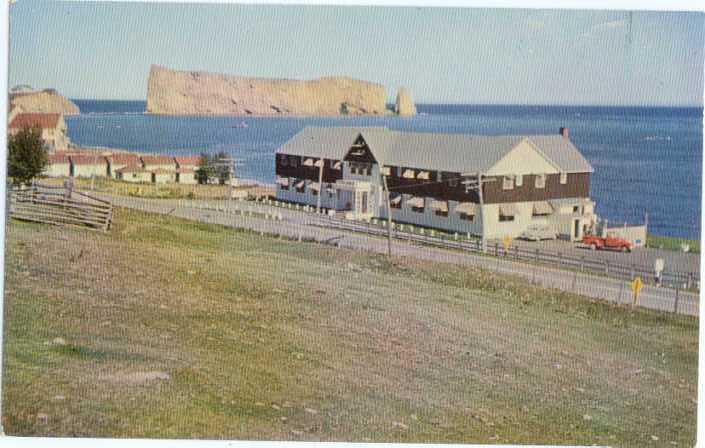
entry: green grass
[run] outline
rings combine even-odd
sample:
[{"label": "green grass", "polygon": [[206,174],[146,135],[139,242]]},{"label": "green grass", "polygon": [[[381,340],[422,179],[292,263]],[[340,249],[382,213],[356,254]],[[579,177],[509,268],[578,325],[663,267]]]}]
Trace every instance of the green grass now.
[{"label": "green grass", "polygon": [[690,246],[690,252],[696,253],[700,253],[700,242],[697,240],[693,240],[680,238],[660,236],[649,234],[647,236],[647,243],[648,247],[659,248],[670,250],[681,251],[681,245],[686,244]]},{"label": "green grass", "polygon": [[[698,325],[696,318],[621,307],[568,294],[528,286],[525,281],[473,268],[413,260],[393,259],[320,245],[294,242],[171,218],[117,209],[112,233],[102,234],[10,221],[7,231],[3,420],[5,431],[11,435],[416,442],[517,443],[632,446],[694,445],[696,424]],[[169,380],[136,381],[148,372],[166,372]],[[51,343],[60,336],[66,345]]]}]

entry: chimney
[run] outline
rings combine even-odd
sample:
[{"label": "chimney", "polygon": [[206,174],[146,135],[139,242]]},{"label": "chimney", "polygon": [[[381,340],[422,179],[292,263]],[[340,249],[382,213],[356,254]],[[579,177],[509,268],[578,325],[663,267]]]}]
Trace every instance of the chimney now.
[{"label": "chimney", "polygon": [[564,138],[567,139],[569,138],[569,131],[567,127],[561,127],[559,130],[560,135]]}]

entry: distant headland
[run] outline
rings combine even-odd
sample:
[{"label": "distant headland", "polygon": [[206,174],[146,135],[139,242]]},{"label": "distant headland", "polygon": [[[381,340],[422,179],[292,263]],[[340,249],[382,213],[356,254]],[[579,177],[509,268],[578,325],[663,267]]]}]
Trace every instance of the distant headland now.
[{"label": "distant headland", "polygon": [[9,93],[9,103],[19,107],[23,112],[34,113],[50,113],[68,115],[75,115],[80,113],[78,106],[63,96],[53,89],[47,89],[36,91],[29,88],[22,88],[16,87]]},{"label": "distant headland", "polygon": [[382,115],[396,113],[400,115],[414,115],[415,109],[409,93],[404,89],[400,90],[401,100],[397,97],[397,106],[394,111],[387,110],[385,87],[380,84],[344,77],[325,77],[314,80],[298,80],[243,77],[202,72],[179,71],[152,64],[149,75],[147,97],[147,113],[170,115],[307,116],[356,115]]}]

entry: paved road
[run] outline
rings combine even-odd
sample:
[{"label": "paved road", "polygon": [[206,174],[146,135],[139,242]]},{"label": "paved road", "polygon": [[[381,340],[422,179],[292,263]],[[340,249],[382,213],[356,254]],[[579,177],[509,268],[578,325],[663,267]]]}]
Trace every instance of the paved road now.
[{"label": "paved road", "polygon": [[[308,215],[292,210],[268,207],[261,204],[243,203],[229,204],[223,201],[159,200],[103,195],[117,206],[150,212],[170,215],[202,222],[250,229],[254,231],[296,239],[301,238],[319,241],[335,241],[343,247],[386,254],[388,241],[382,238],[310,225]],[[521,276],[542,286],[572,292],[586,296],[624,304],[631,303],[631,292],[626,281],[534,265],[475,254],[417,245],[394,241],[393,246],[394,255],[483,267],[497,272]],[[639,306],[673,312],[678,301],[677,312],[682,314],[699,315],[698,294],[645,285],[640,294]],[[280,214],[283,220],[265,219],[262,214],[269,212]]]}]

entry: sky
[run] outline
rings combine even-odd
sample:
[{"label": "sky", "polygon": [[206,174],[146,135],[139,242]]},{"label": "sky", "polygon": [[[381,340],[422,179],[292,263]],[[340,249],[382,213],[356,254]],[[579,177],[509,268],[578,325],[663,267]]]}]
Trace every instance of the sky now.
[{"label": "sky", "polygon": [[617,105],[664,105],[691,106],[703,104],[703,66],[705,42],[705,15],[701,12],[649,12],[350,6],[73,2],[20,0],[10,5],[10,42],[9,87],[25,83],[35,88],[54,88],[71,99],[145,99],[151,63],[181,70],[214,72],[245,76],[303,79],[342,75],[382,83],[391,102],[400,86],[407,87],[416,103]]}]

